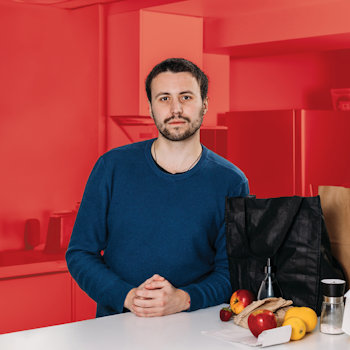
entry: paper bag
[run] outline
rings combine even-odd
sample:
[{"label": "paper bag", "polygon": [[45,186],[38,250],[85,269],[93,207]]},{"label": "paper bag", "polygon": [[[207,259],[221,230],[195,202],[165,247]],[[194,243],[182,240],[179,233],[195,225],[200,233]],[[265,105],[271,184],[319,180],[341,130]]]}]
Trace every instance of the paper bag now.
[{"label": "paper bag", "polygon": [[286,300],[282,298],[277,298],[271,297],[273,298],[266,298],[262,300],[255,301],[243,309],[238,315],[234,316],[234,323],[245,328],[248,328],[248,318],[250,314],[254,311],[263,309],[272,311],[275,315],[277,320],[277,327],[281,326],[283,322],[285,314],[289,308],[291,308],[290,304],[294,303],[290,300]]},{"label": "paper bag", "polygon": [[331,244],[332,254],[340,263],[343,267],[348,285],[350,281],[350,258],[349,260],[350,252],[350,188],[348,188],[337,186],[319,186],[318,192],[321,198],[321,206],[324,216]]}]

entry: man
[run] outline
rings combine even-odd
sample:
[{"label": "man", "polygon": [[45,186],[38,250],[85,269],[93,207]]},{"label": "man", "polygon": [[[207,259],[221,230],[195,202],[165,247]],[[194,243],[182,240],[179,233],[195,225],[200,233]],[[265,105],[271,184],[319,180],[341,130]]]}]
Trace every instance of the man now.
[{"label": "man", "polygon": [[149,102],[149,112],[159,131],[159,138],[113,149],[102,156],[96,164],[88,180],[66,256],[68,267],[73,277],[88,295],[97,302],[97,317],[119,313],[129,310],[138,316],[146,317],[166,315],[187,310],[191,311],[219,304],[228,300],[232,294],[229,277],[224,220],[225,196],[246,196],[249,192],[247,179],[237,167],[200,144],[199,131],[204,115],[208,109],[208,80],[205,74],[193,63],[183,59],[168,59],[155,66],[146,80],[146,90]]}]

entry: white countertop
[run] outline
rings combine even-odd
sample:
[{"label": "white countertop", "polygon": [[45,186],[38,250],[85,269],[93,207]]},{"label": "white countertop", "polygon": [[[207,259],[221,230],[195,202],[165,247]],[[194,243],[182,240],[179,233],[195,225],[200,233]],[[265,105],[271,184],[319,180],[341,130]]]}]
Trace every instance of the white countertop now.
[{"label": "white countertop", "polygon": [[[228,322],[222,322],[219,317],[219,311],[224,305],[218,306],[192,312],[184,312],[169,316],[152,318],[140,318],[131,313],[117,315],[56,326],[0,335],[0,349],[9,350],[94,350],[100,349],[107,350],[137,349],[148,350],[174,350],[199,349],[203,350],[224,349],[255,349],[252,347],[237,343],[231,343],[204,335],[200,332],[209,330],[230,329],[237,331],[247,331],[235,325],[232,320]],[[341,350],[350,349],[350,338],[347,334],[337,335],[328,335],[320,333],[318,325],[315,330],[308,334],[301,340],[271,347],[271,350],[287,350],[291,349],[306,350]]]}]

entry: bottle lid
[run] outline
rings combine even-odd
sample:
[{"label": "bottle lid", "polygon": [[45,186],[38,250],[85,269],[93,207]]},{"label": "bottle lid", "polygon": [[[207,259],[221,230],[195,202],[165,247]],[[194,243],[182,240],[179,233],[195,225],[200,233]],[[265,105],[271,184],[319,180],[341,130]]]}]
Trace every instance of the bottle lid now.
[{"label": "bottle lid", "polygon": [[269,257],[267,260],[267,265],[263,267],[264,274],[265,273],[275,273],[277,270],[276,266],[272,265],[271,264],[271,260]]},{"label": "bottle lid", "polygon": [[345,290],[345,286],[346,282],[343,280],[337,279],[325,279],[321,280],[322,283],[323,295],[329,297],[343,297]]}]

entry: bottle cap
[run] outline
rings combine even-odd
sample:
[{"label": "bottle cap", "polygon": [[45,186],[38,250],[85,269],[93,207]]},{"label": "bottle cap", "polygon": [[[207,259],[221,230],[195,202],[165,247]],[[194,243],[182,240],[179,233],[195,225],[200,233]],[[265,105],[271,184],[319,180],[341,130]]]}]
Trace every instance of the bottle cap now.
[{"label": "bottle cap", "polygon": [[323,295],[329,297],[343,297],[345,290],[345,286],[346,282],[343,280],[337,279],[325,279],[321,280],[322,283]]},{"label": "bottle cap", "polygon": [[263,267],[263,272],[266,273],[275,273],[277,270],[276,266],[272,265],[271,264],[271,260],[269,257],[267,260],[267,265]]}]

